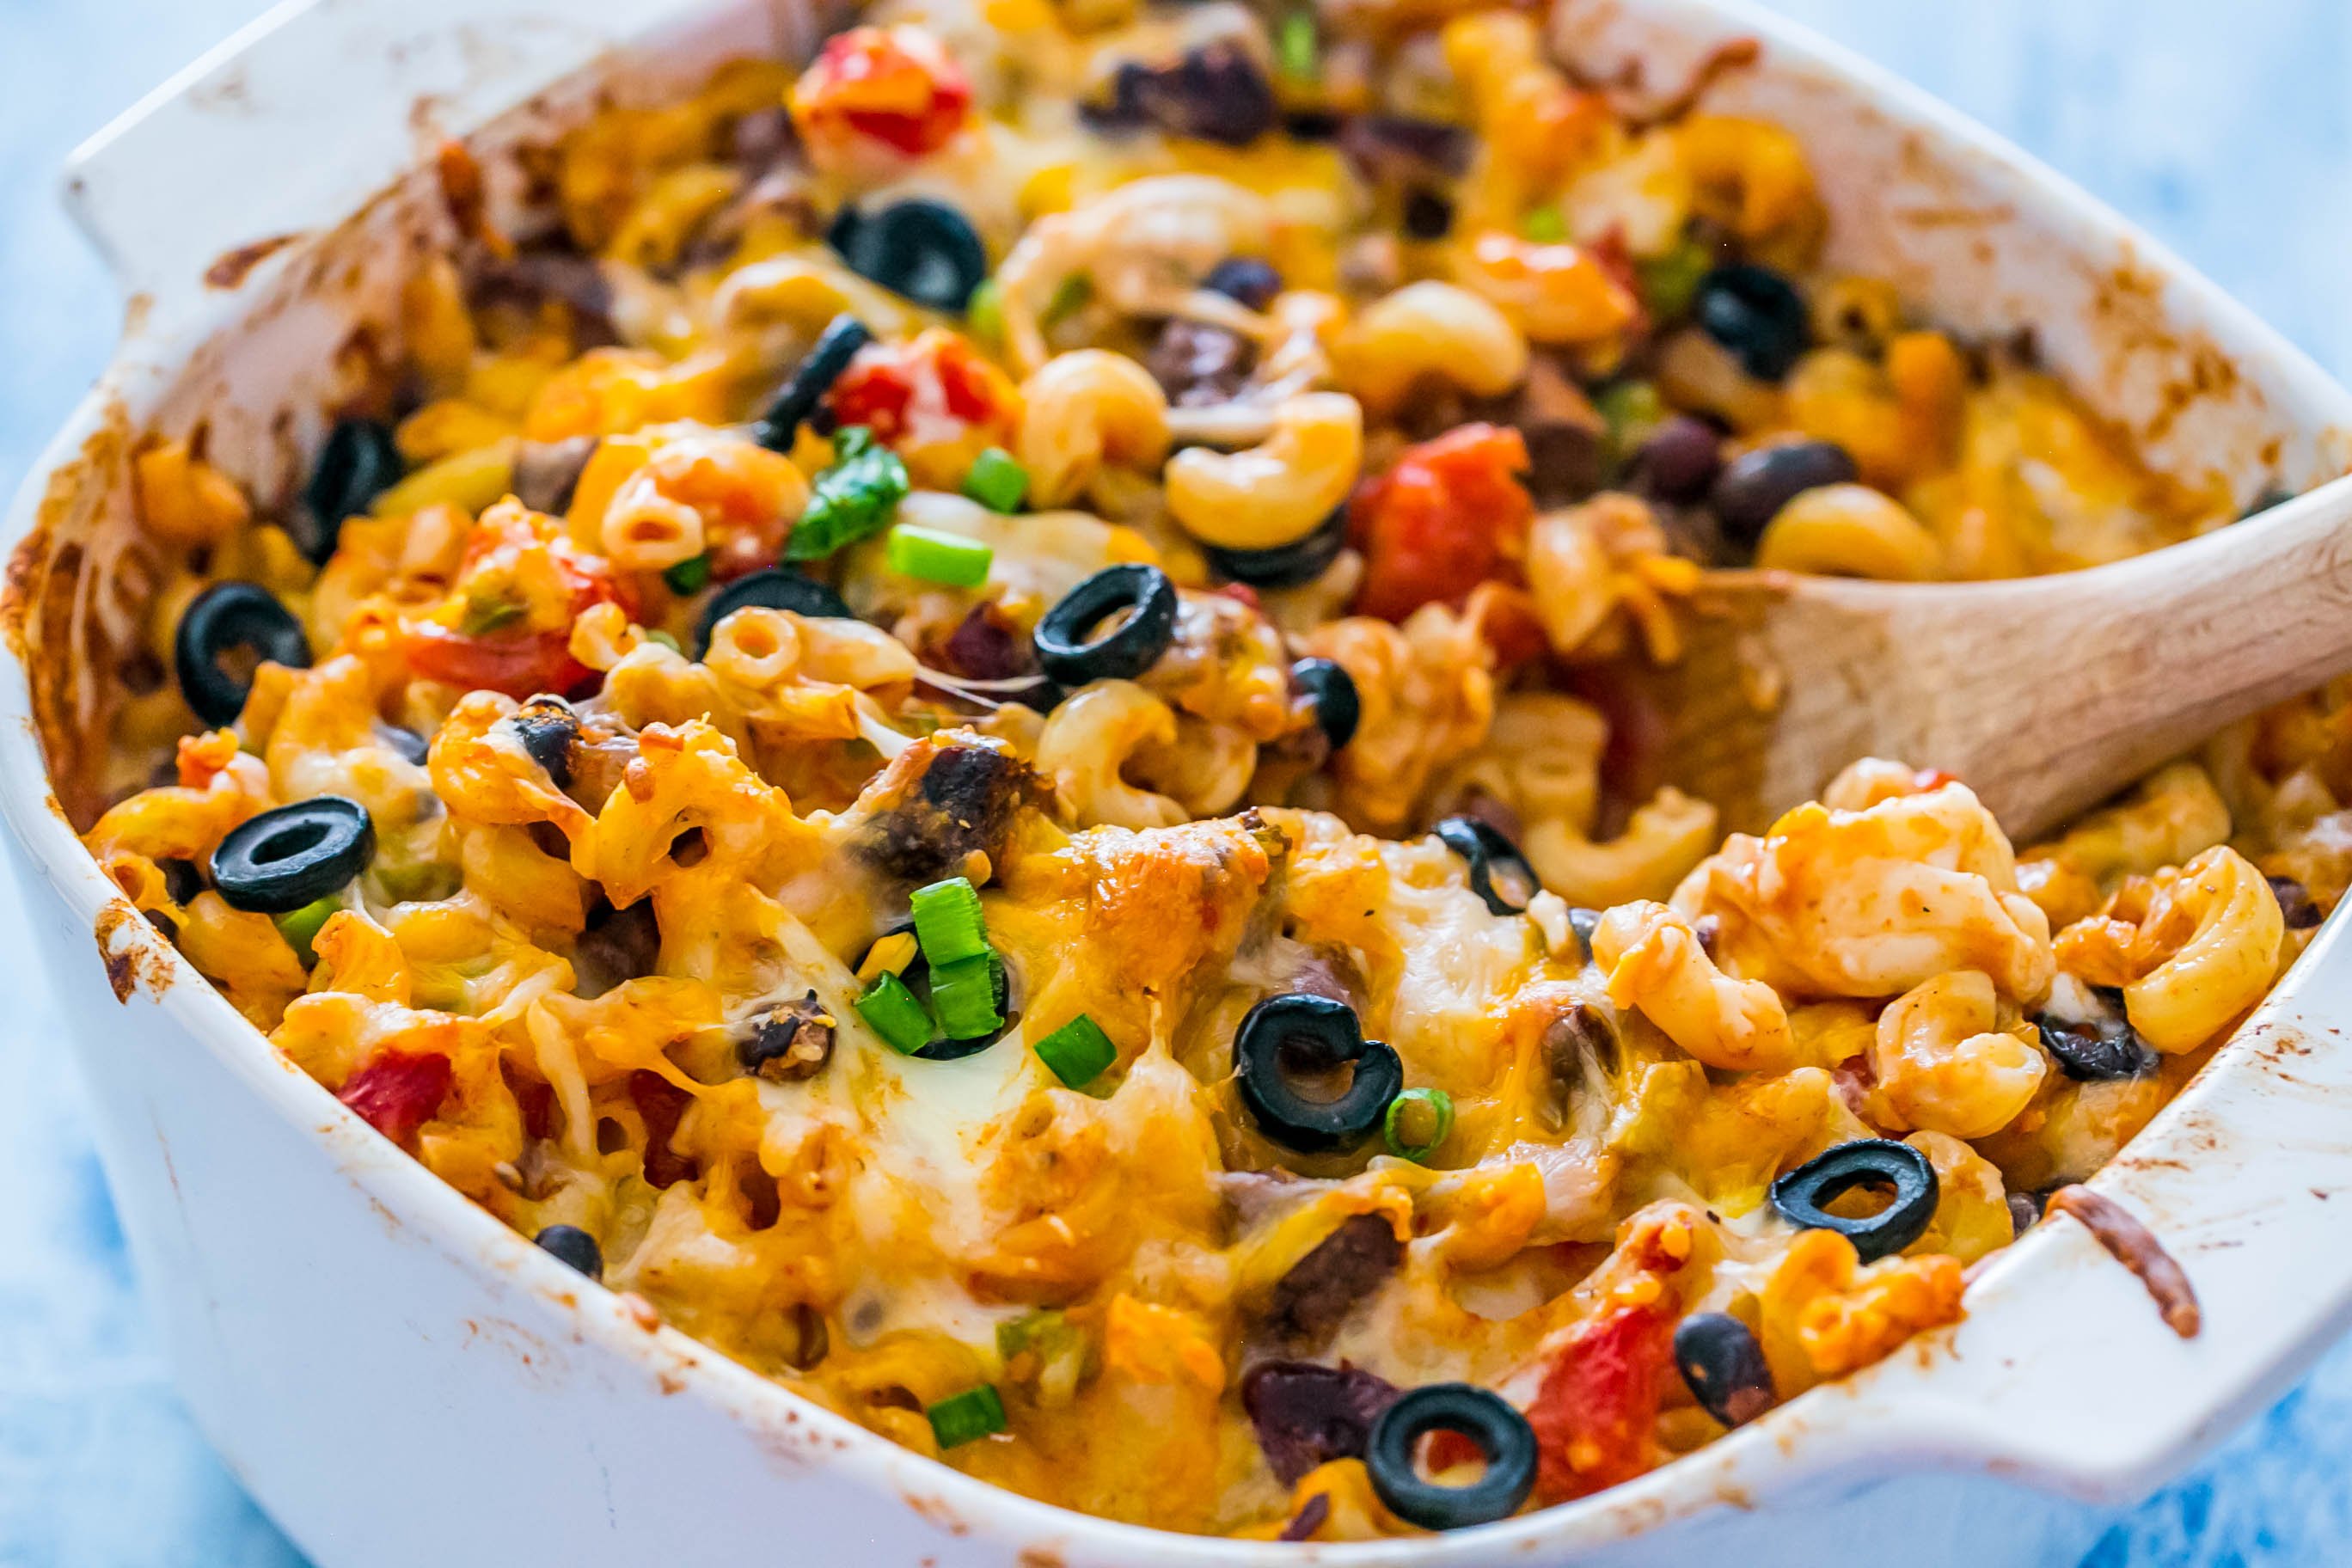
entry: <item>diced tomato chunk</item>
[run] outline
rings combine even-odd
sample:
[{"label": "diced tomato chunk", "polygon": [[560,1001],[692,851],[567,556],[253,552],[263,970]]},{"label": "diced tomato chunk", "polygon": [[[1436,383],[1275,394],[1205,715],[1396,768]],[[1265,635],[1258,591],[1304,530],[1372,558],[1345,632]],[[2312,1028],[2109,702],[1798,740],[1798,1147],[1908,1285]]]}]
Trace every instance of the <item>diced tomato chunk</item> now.
[{"label": "diced tomato chunk", "polygon": [[337,1098],[386,1137],[405,1147],[424,1123],[436,1114],[453,1079],[452,1065],[446,1056],[390,1049],[379,1052],[350,1076]]},{"label": "diced tomato chunk", "polygon": [[1012,445],[1018,424],[1019,391],[1008,375],[982,355],[967,338],[952,331],[931,328],[905,342],[870,345],[860,352],[835,384],[828,396],[837,425],[866,426],[906,460],[918,483],[934,489],[956,489],[973,459],[989,447]]},{"label": "diced tomato chunk", "polygon": [[1670,1370],[1674,1315],[1659,1305],[1615,1307],[1575,1331],[1558,1352],[1528,1414],[1539,1450],[1538,1496],[1547,1504],[1587,1495],[1642,1475],[1659,1461],[1654,1431]]},{"label": "diced tomato chunk", "polygon": [[970,82],[935,36],[918,26],[860,26],[832,37],[793,90],[793,108],[811,145],[819,149],[848,132],[910,157],[932,153],[952,139],[970,116],[972,96]]},{"label": "diced tomato chunk", "polygon": [[[570,627],[590,606],[614,601],[635,612],[630,596],[603,558],[582,551],[564,535],[558,521],[505,502],[485,513],[471,535],[459,570],[457,622],[433,616],[415,617],[407,624],[404,652],[417,674],[469,689],[493,689],[521,699],[541,691],[568,693],[591,674],[569,654]],[[551,581],[561,596],[560,619],[537,612],[523,598]],[[546,570],[525,564],[526,558],[544,555]]]},{"label": "diced tomato chunk", "polygon": [[1458,601],[1481,581],[1506,576],[1515,571],[1534,511],[1532,500],[1518,478],[1531,464],[1521,432],[1480,423],[1466,425],[1407,450],[1386,475],[1360,491],[1350,508],[1350,536],[1366,559],[1365,576],[1353,606],[1358,613],[1400,621],[1424,604]]}]

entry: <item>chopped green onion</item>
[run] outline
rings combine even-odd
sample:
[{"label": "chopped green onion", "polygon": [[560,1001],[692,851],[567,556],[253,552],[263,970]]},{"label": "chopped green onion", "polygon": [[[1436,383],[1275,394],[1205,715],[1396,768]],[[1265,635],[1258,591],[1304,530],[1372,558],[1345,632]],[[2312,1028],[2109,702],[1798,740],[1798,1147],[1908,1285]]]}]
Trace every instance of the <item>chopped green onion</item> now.
[{"label": "chopped green onion", "polygon": [[895,452],[876,441],[869,428],[853,426],[841,428],[834,438],[835,459],[814,482],[811,498],[786,546],[786,559],[794,562],[824,558],[846,545],[882,531],[891,522],[899,503],[912,489],[907,467]]},{"label": "chopped green onion", "polygon": [[983,1384],[931,1405],[926,1412],[938,1444],[944,1450],[1004,1431],[1009,1424],[1001,1398],[994,1386]]},{"label": "chopped green onion", "polygon": [[503,628],[522,618],[527,607],[519,600],[499,595],[468,595],[459,626],[460,634],[470,637],[479,637]]},{"label": "chopped green onion", "polygon": [[650,628],[644,631],[646,640],[662,645],[674,652],[683,654],[684,648],[676,637],[668,632],[658,628]]},{"label": "chopped green onion", "polygon": [[933,1033],[931,1020],[921,1002],[898,975],[885,973],[854,1004],[860,1016],[894,1051],[908,1056],[929,1043]]},{"label": "chopped green onion", "polygon": [[1593,400],[1606,425],[1605,453],[1612,466],[1628,460],[1656,426],[1665,419],[1668,411],[1654,384],[1641,380],[1622,380],[1602,388]]},{"label": "chopped green onion", "polygon": [[1279,68],[1284,75],[1301,81],[1313,81],[1319,74],[1319,42],[1315,16],[1312,11],[1302,7],[1286,13],[1279,24],[1276,44]]},{"label": "chopped green onion", "polygon": [[1685,237],[1663,256],[1637,260],[1634,265],[1640,297],[1653,316],[1666,321],[1688,315],[1700,284],[1713,266],[1713,258],[1706,247]]},{"label": "chopped green onion", "polygon": [[982,956],[989,951],[982,910],[978,894],[968,879],[958,876],[918,889],[909,898],[916,934],[923,954],[935,968]]},{"label": "chopped green onion", "polygon": [[306,968],[314,965],[318,958],[312,945],[314,939],[326,921],[343,906],[340,895],[329,895],[296,910],[273,917],[277,929],[301,959]]},{"label": "chopped green onion", "polygon": [[1084,309],[1092,298],[1093,290],[1090,279],[1085,274],[1072,274],[1062,280],[1042,313],[1041,325],[1052,325]]},{"label": "chopped green onion", "polygon": [[963,494],[996,512],[1009,514],[1018,512],[1026,496],[1029,481],[1026,470],[1019,461],[1001,447],[991,447],[980,454],[968,470],[963,484]]},{"label": "chopped green onion", "polygon": [[955,587],[975,588],[986,581],[992,556],[991,546],[953,532],[903,523],[892,528],[887,542],[887,565],[900,575]]},{"label": "chopped green onion", "polygon": [[996,1347],[1008,1378],[1033,1384],[1038,1403],[1050,1406],[1066,1405],[1085,1371],[1091,1345],[1086,1331],[1070,1322],[1064,1311],[1047,1309],[1031,1311],[997,1325]]},{"label": "chopped green onion", "polygon": [[1117,1060],[1117,1047],[1089,1016],[1082,1013],[1034,1044],[1038,1057],[1066,1087],[1083,1089]]},{"label": "chopped green onion", "polygon": [[1556,244],[1565,241],[1570,236],[1565,217],[1558,205],[1552,205],[1537,208],[1528,213],[1522,220],[1521,228],[1523,236],[1528,241],[1538,244]]},{"label": "chopped green onion", "polygon": [[663,572],[664,581],[672,592],[680,596],[688,596],[698,592],[708,584],[711,576],[712,565],[710,555],[707,552],[676,563]]},{"label": "chopped green onion", "polygon": [[968,298],[966,308],[967,325],[971,336],[992,344],[1003,342],[1003,325],[1001,288],[992,278],[978,285]]},{"label": "chopped green onion", "polygon": [[1003,1027],[1005,1021],[999,1004],[1003,992],[1003,964],[1000,954],[985,950],[980,956],[944,965],[933,963],[930,974],[931,1005],[941,1033],[952,1040],[979,1039]]},{"label": "chopped green onion", "polygon": [[[1439,1089],[1411,1089],[1400,1093],[1388,1106],[1383,1120],[1383,1137],[1391,1152],[1403,1158],[1421,1163],[1442,1144],[1451,1131],[1455,1112],[1450,1095]],[[1403,1124],[1409,1114],[1423,1124],[1412,1131],[1426,1132],[1426,1137],[1412,1143],[1403,1142],[1409,1131]]]}]

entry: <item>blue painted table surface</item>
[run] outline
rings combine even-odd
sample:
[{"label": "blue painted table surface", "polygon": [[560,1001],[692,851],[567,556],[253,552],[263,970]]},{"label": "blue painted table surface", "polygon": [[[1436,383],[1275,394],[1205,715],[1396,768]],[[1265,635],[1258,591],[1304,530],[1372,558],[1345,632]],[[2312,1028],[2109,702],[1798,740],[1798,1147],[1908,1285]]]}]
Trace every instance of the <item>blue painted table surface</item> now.
[{"label": "blue painted table surface", "polygon": [[[1965,7],[1906,0],[1778,0],[1780,8],[1870,55],[2024,144],[2152,229],[2341,375],[2352,375],[2352,296],[2345,266],[2352,237],[2352,5],[2333,0],[1975,0]],[[0,1038],[0,1563],[32,1568],[286,1568],[302,1560],[238,1490],[190,1424],[157,1354],[87,1131],[82,1096],[41,980],[17,962],[9,970],[11,1026]],[[251,0],[0,0],[0,485],[12,488],[104,359],[118,313],[112,289],[54,204],[55,172],[72,143],[260,8]],[[2123,1518],[2083,1568],[2273,1568],[2352,1561],[2352,1343],[2189,1476]],[[0,954],[27,952],[16,903],[0,900]]]}]

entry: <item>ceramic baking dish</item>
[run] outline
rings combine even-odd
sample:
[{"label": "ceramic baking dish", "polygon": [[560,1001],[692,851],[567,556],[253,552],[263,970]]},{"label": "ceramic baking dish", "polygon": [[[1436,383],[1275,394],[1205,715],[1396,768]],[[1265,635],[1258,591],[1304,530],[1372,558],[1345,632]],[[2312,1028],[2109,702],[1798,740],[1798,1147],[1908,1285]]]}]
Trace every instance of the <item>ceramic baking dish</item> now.
[{"label": "ceramic baking dish", "polygon": [[[1967,1320],[1653,1475],[1588,1500],[1451,1536],[1367,1546],[1299,1547],[1183,1538],[1107,1523],[1003,1494],[865,1433],[626,1309],[457,1196],[285,1062],[119,897],[79,847],[48,784],[41,740],[69,759],[87,675],[66,658],[77,627],[112,615],[103,525],[127,507],[129,438],[208,424],[210,455],[265,496],[288,491],[317,437],[336,347],[388,310],[407,247],[445,221],[416,162],[443,135],[470,136],[486,163],[580,116],[601,96],[657,93],[736,52],[805,49],[815,27],[799,0],[324,0],[286,5],[158,91],[75,158],[68,199],[121,273],[130,302],[120,357],[56,442],[11,511],[0,709],[0,782],[44,963],[65,996],[123,1224],[190,1405],[240,1480],[326,1568],[434,1563],[622,1564],[763,1557],[815,1564],[1115,1565],[1590,1563],[2073,1563],[2112,1507],[2157,1485],[2284,1387],[2352,1310],[2352,1060],[2333,1021],[2352,1016],[2352,957],[2336,921],[2240,1037],[2095,1184],[2147,1219],[2187,1268],[2205,1306],[2201,1337],[2175,1339],[2136,1281],[2071,1221],[2038,1228],[1974,1281]],[[2261,325],[2096,204],[1918,94],[1735,0],[1561,0],[1560,47],[1585,70],[1616,79],[1632,62],[1662,94],[1726,40],[1761,38],[1759,65],[1727,75],[1708,102],[1785,122],[1807,142],[1833,211],[1834,263],[1887,276],[1964,333],[2032,329],[2044,359],[2176,473],[2225,472],[2241,493],[2307,485],[2347,468],[2352,398]]]}]

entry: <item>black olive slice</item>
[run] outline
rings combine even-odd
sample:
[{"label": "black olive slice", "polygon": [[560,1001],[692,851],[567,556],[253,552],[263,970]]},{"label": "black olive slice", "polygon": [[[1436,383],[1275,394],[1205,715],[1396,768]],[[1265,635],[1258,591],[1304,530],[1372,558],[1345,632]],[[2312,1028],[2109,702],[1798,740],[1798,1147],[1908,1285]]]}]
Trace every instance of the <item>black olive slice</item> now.
[{"label": "black olive slice", "polygon": [[1307,658],[1295,662],[1289,672],[1294,688],[1305,694],[1312,704],[1317,721],[1333,752],[1344,748],[1354,735],[1360,721],[1360,699],[1353,679],[1343,667],[1328,658]]},{"label": "black olive slice", "polygon": [[254,582],[232,581],[215,584],[196,595],[182,615],[174,638],[175,674],[187,704],[204,724],[215,727],[235,723],[250,694],[250,684],[223,668],[219,660],[233,650],[245,649],[263,659],[293,668],[308,668],[311,651],[299,622],[269,591]]},{"label": "black olive slice", "polygon": [[715,626],[735,611],[751,606],[784,610],[813,618],[855,618],[849,607],[831,587],[800,573],[783,568],[771,568],[738,578],[719,589],[705,607],[696,628],[696,657],[707,654]]},{"label": "black olive slice", "polygon": [[[1770,1189],[1771,1204],[1790,1223],[1801,1228],[1834,1230],[1853,1242],[1863,1262],[1869,1263],[1902,1251],[1923,1234],[1936,1213],[1940,1184],[1928,1156],[1912,1145],[1886,1139],[1865,1139],[1842,1143],[1776,1179]],[[1829,1214],[1825,1205],[1862,1185],[1890,1187],[1894,1195],[1879,1213],[1853,1219]]]},{"label": "black olive slice", "polygon": [[1801,295],[1781,274],[1759,265],[1742,263],[1717,267],[1699,282],[1694,303],[1694,317],[1706,333],[1738,360],[1749,375],[1762,381],[1778,383],[1786,377],[1811,342],[1810,315]]},{"label": "black olive slice", "polygon": [[[1272,1141],[1303,1153],[1327,1152],[1351,1147],[1370,1135],[1402,1087],[1402,1066],[1394,1049],[1383,1042],[1363,1039],[1359,1016],[1346,1004],[1307,993],[1290,993],[1262,999],[1244,1017],[1234,1037],[1234,1068],[1238,1090],[1260,1131]],[[1288,1075],[1293,1061],[1318,1070],[1353,1065],[1352,1079],[1345,1093],[1326,1100],[1308,1097],[1292,1083]]]},{"label": "black olive slice", "polygon": [[[1099,679],[1133,679],[1147,671],[1171,642],[1179,606],[1177,591],[1168,575],[1156,566],[1130,563],[1108,567],[1086,579],[1045,614],[1033,634],[1033,643],[1040,669],[1066,687]],[[1123,610],[1131,612],[1122,623],[1097,637],[1095,629],[1110,616]]]},{"label": "black olive slice", "polygon": [[[1496,1394],[1466,1383],[1429,1384],[1408,1391],[1379,1415],[1372,1426],[1364,1458],[1373,1489],[1390,1510],[1409,1522],[1434,1531],[1465,1528],[1508,1518],[1525,1502],[1533,1487],[1538,1466],[1538,1441],[1527,1418]],[[1440,1429],[1460,1435],[1476,1447],[1485,1461],[1483,1473],[1465,1486],[1446,1486],[1422,1478],[1414,1461],[1422,1438]]]},{"label": "black olive slice", "polygon": [[1259,588],[1280,588],[1302,585],[1321,576],[1344,547],[1347,531],[1347,508],[1338,508],[1311,531],[1291,543],[1261,550],[1231,550],[1203,544],[1202,551],[1213,569],[1224,577]]},{"label": "black olive slice", "polygon": [[955,314],[963,312],[971,293],[989,274],[985,248],[971,223],[953,208],[935,200],[910,197],[868,213],[845,206],[831,226],[826,239],[853,270],[881,286],[929,308]]},{"label": "black olive slice", "polygon": [[403,478],[405,467],[389,426],[373,420],[349,418],[336,423],[324,444],[303,493],[309,526],[297,537],[297,544],[313,563],[322,563],[334,553],[344,520],[366,512],[378,496]]},{"label": "black olive slice", "polygon": [[782,386],[754,427],[753,437],[761,446],[779,452],[790,452],[801,425],[808,420],[857,353],[875,340],[870,329],[855,316],[845,313],[833,319]]},{"label": "black olive slice", "polygon": [[[1522,914],[1542,884],[1524,855],[1502,832],[1478,817],[1457,815],[1438,822],[1432,832],[1466,863],[1469,888],[1480,896],[1493,914],[1508,916]],[[1504,885],[1497,887],[1496,871],[1502,872]]]},{"label": "black olive slice", "polygon": [[211,860],[212,881],[225,901],[238,910],[275,915],[293,911],[344,887],[366,868],[375,847],[375,835],[366,809],[358,803],[342,796],[322,795],[266,811],[239,825],[225,837]]}]

